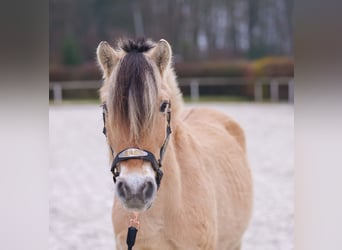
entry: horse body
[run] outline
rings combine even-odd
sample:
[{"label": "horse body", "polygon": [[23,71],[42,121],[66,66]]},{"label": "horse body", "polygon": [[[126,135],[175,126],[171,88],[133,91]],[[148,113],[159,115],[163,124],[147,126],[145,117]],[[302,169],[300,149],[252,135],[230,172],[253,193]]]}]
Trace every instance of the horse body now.
[{"label": "horse body", "polygon": [[[172,68],[168,66],[161,71],[161,82],[165,84],[161,86],[172,104],[172,116],[171,125],[173,132],[163,162],[164,177],[151,207],[140,214],[140,227],[134,249],[221,249],[236,250],[240,249],[241,238],[247,227],[250,217],[252,205],[252,182],[251,175],[246,158],[244,133],[237,123],[223,113],[214,110],[201,108],[188,110],[183,109],[182,102]],[[117,249],[126,249],[126,241],[128,224],[131,213],[115,195],[112,217],[115,235],[116,235]],[[144,140],[139,143],[139,147],[147,149],[156,154],[159,148],[153,144],[161,144],[164,135],[163,128],[166,124],[161,122],[161,126],[154,125],[152,132],[149,136],[150,140]],[[109,143],[113,143],[115,152],[136,143],[121,134],[116,134],[116,143],[109,138]],[[123,167],[127,171],[139,171],[139,160],[128,160]],[[108,100],[108,90],[111,83],[107,81],[102,89],[101,95],[104,101]]]}]

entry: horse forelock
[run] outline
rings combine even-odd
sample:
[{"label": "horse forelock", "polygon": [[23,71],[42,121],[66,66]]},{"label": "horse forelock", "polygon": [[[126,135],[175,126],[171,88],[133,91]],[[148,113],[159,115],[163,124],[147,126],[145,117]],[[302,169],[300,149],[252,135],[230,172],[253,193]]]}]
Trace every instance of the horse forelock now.
[{"label": "horse forelock", "polygon": [[125,55],[121,61],[120,65],[117,72],[112,95],[111,105],[113,109],[113,116],[115,124],[122,129],[128,130],[131,141],[132,140],[138,141],[140,137],[148,131],[148,128],[151,128],[153,124],[157,106],[158,91],[154,69],[142,53],[133,50]]}]

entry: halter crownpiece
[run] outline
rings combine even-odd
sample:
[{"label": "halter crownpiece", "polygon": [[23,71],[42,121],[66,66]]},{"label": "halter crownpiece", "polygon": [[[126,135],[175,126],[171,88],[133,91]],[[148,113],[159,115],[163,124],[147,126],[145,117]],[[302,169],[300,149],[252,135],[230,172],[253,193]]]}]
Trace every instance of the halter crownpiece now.
[{"label": "halter crownpiece", "polygon": [[[159,160],[157,160],[153,153],[147,150],[132,147],[124,149],[115,156],[112,163],[111,167],[111,171],[113,175],[113,180],[116,184],[116,177],[120,176],[120,171],[117,165],[122,161],[133,159],[141,159],[150,162],[152,167],[156,174],[156,179],[157,187],[159,188],[163,174],[161,170],[163,157],[167,147],[170,135],[172,132],[170,122],[171,124],[171,106],[170,102],[165,100],[162,103],[160,107],[160,112],[166,112],[167,118],[166,136],[164,142],[161,147]],[[103,108],[103,120],[104,124],[103,133],[107,138],[105,122],[107,112],[108,112],[105,102],[102,106]],[[111,151],[114,157],[114,152],[111,146],[110,147]]]}]

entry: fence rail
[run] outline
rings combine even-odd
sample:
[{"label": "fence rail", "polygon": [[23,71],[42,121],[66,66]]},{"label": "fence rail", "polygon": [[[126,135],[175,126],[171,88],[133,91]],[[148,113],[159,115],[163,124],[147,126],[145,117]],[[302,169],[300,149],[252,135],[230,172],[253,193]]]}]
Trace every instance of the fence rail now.
[{"label": "fence rail", "polygon": [[[265,85],[269,86],[270,90],[270,99],[273,103],[279,101],[279,85],[288,85],[288,101],[293,104],[294,100],[294,79],[289,77],[263,78],[257,78],[252,81],[245,78],[239,77],[201,77],[199,78],[182,78],[178,79],[180,87],[186,86],[190,86],[190,95],[191,101],[197,101],[200,96],[200,86],[221,86],[244,85],[248,85],[253,84],[254,88],[254,100],[258,102],[263,101],[263,86]],[[96,81],[70,81],[50,82],[49,87],[53,94],[53,99],[55,103],[60,103],[63,99],[62,91],[65,90],[90,89],[99,89],[102,84],[102,80]]]}]

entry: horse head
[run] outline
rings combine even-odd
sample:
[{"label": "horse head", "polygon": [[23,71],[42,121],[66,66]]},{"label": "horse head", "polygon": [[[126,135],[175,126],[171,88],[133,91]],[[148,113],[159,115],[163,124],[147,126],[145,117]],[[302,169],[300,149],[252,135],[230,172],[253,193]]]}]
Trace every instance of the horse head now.
[{"label": "horse head", "polygon": [[171,132],[170,117],[171,110],[170,105],[171,101],[170,88],[166,83],[171,62],[171,48],[167,41],[161,39],[157,44],[143,38],[136,41],[130,40],[120,41],[118,47],[114,49],[106,42],[101,42],[97,49],[97,59],[103,73],[104,83],[100,91],[102,101],[104,105],[104,117],[107,142],[111,150],[112,170],[114,176],[116,195],[125,207],[130,210],[141,211],[147,210],[152,204],[155,198],[161,181],[162,173],[160,169],[162,160],[169,136]]}]

